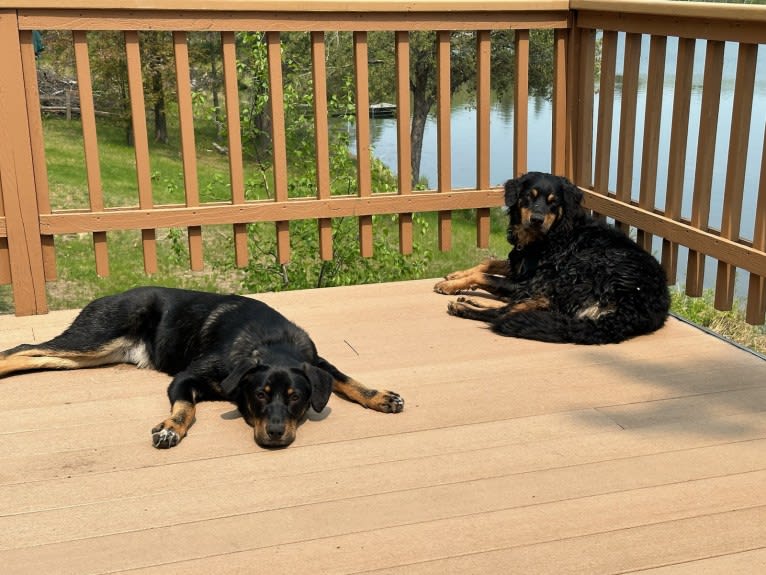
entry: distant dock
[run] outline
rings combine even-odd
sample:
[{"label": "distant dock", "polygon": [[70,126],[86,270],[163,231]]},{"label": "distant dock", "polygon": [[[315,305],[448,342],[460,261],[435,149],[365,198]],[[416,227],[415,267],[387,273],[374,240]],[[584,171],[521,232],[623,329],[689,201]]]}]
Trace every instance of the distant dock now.
[{"label": "distant dock", "polygon": [[369,106],[369,118],[391,118],[396,116],[396,105],[389,103],[377,103]]}]

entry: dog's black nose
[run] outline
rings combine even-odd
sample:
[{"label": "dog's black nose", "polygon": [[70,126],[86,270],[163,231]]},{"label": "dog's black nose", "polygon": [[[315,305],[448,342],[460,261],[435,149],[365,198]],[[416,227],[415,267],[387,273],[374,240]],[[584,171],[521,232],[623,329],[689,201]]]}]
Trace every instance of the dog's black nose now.
[{"label": "dog's black nose", "polygon": [[543,215],[538,213],[533,213],[530,217],[530,222],[535,225],[541,225],[544,223],[545,219]]},{"label": "dog's black nose", "polygon": [[282,437],[285,431],[285,426],[283,423],[271,422],[267,424],[266,429],[267,433],[271,439],[278,439]]}]

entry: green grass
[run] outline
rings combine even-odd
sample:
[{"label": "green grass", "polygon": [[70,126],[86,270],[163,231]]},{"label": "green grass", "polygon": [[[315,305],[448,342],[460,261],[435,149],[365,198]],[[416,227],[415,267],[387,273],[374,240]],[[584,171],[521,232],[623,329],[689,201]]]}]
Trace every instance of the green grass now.
[{"label": "green grass", "polygon": [[[44,121],[44,128],[51,203],[53,209],[85,208],[89,206],[87,182],[81,125],[78,121],[67,121],[56,118],[49,118]],[[133,147],[127,144],[124,127],[111,123],[99,122],[97,132],[99,155],[99,166],[104,193],[104,202],[106,207],[138,206],[138,193],[135,154]],[[184,202],[184,186],[183,165],[178,145],[172,143],[167,145],[150,142],[150,168],[153,202],[158,205]],[[209,141],[197,141],[197,176],[201,202],[222,201],[231,198],[227,159],[212,149]],[[263,179],[251,177],[248,190],[252,199],[266,196],[264,185],[256,185]],[[171,133],[172,142],[178,140],[177,134]],[[250,166],[251,172],[258,166]]]},{"label": "green grass", "polygon": [[706,290],[701,298],[693,298],[686,295],[679,288],[675,288],[672,292],[672,302],[671,311],[692,322],[707,328],[720,335],[762,354],[766,354],[766,326],[755,326],[747,324],[744,319],[744,311],[741,306],[741,302],[735,301],[732,310],[726,311],[716,310],[713,303],[715,293],[711,290]]}]

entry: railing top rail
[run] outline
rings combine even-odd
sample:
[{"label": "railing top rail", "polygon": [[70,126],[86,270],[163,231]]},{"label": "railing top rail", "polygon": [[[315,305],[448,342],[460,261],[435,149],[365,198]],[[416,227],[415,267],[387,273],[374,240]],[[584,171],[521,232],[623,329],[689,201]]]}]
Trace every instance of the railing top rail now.
[{"label": "railing top rail", "polygon": [[682,18],[692,18],[730,20],[759,21],[766,22],[766,5],[762,5],[698,2],[681,2],[674,0],[621,0],[617,2],[613,0],[570,0],[569,7],[574,10],[580,10],[610,12],[617,12],[624,14],[667,16]]},{"label": "railing top rail", "polygon": [[410,13],[439,11],[444,12],[478,11],[487,12],[562,10],[581,10],[615,12],[634,14],[723,19],[729,20],[746,19],[766,22],[766,5],[729,4],[700,2],[682,2],[671,0],[560,0],[356,0],[281,0],[277,2],[270,0],[71,0],[64,8],[59,0],[0,0],[0,9],[10,9],[125,10],[220,11],[225,12],[256,11],[305,12],[398,12]]},{"label": "railing top rail", "polygon": [[412,0],[408,1],[392,0],[359,0],[349,1],[327,0],[281,0],[277,2],[273,0],[70,0],[64,7],[59,0],[0,0],[0,9],[52,9],[85,10],[149,10],[243,12],[251,11],[288,12],[400,12],[404,13],[419,12],[458,12],[473,11],[484,12],[493,11],[502,12],[515,11],[568,10],[570,6],[569,0]]}]

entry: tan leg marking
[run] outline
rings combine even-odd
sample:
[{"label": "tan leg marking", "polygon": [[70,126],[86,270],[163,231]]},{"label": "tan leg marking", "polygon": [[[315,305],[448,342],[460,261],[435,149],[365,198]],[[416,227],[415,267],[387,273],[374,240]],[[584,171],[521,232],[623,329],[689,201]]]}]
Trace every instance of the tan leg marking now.
[{"label": "tan leg marking", "polygon": [[347,381],[333,380],[333,391],[349,400],[357,403],[367,408],[386,413],[397,413],[402,411],[404,407],[404,399],[395,392],[384,390],[378,390],[369,388],[350,377]]},{"label": "tan leg marking", "polygon": [[153,428],[152,433],[153,445],[158,448],[167,448],[174,447],[183,439],[194,420],[196,409],[194,404],[186,401],[179,400],[174,403],[171,410],[171,416]]},{"label": "tan leg marking", "polygon": [[507,313],[510,314],[533,310],[542,310],[550,308],[550,301],[545,297],[541,296],[537,298],[524,300],[511,306]]},{"label": "tan leg marking", "polygon": [[507,306],[508,304],[501,300],[485,298],[481,301],[463,296],[459,296],[456,301],[460,303],[480,309],[492,309],[501,308]]},{"label": "tan leg marking", "polygon": [[92,351],[63,350],[32,347],[20,350],[6,356],[0,356],[0,377],[12,373],[20,371],[61,369],[78,369],[125,362],[133,363],[141,367],[147,367],[151,365],[145,346],[132,343],[124,338],[117,338]]}]

